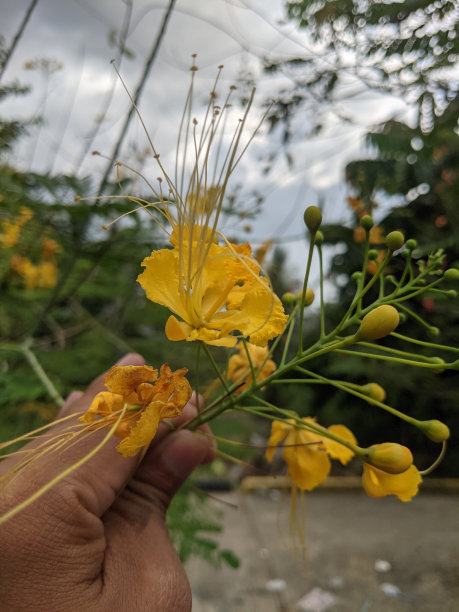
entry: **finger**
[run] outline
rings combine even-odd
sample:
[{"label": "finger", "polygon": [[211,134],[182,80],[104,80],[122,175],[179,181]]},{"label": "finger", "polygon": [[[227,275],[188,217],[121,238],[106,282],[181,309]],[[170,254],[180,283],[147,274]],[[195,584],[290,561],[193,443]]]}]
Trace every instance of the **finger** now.
[{"label": "finger", "polygon": [[169,539],[165,522],[165,512],[172,498],[192,471],[207,459],[211,442],[201,435],[185,430],[171,433],[158,445],[151,448],[122,493],[104,517],[107,546],[104,564],[107,579],[112,573],[110,564],[116,564],[121,554],[125,561],[139,567],[147,568],[158,564],[158,559],[163,559],[165,566],[167,562],[176,559],[176,554]]}]

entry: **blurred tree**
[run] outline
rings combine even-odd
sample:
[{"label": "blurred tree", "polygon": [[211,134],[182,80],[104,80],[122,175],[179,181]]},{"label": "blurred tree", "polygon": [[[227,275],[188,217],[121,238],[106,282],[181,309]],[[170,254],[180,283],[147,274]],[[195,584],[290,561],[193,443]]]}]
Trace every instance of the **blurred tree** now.
[{"label": "blurred tree", "polygon": [[[370,91],[400,97],[417,108],[416,124],[426,133],[431,130],[435,122],[455,100],[458,91],[457,68],[459,47],[457,2],[447,0],[419,0],[384,2],[359,2],[355,0],[295,0],[286,2],[286,18],[297,24],[304,34],[302,50],[279,60],[266,57],[264,64],[265,71],[286,77],[286,84],[278,93],[269,117],[271,128],[277,127],[282,130],[282,140],[286,145],[294,139],[316,133],[330,120],[330,110],[343,121],[352,122],[352,113],[346,111],[342,102],[354,99]],[[301,130],[293,129],[293,123],[300,115],[302,119]]]}]

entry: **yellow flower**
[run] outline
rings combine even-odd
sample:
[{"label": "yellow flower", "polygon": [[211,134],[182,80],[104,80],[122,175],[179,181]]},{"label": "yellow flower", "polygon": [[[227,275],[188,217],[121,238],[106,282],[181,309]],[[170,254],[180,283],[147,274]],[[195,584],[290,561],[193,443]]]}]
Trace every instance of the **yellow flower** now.
[{"label": "yellow flower", "polygon": [[38,287],[45,288],[52,288],[56,286],[57,282],[57,267],[55,261],[42,261],[37,267],[37,279],[36,283]]},{"label": "yellow flower", "polygon": [[392,474],[376,468],[364,462],[363,469],[362,484],[367,494],[375,499],[389,495],[396,495],[402,502],[408,502],[417,494],[419,485],[422,481],[421,475],[415,466],[411,465],[406,471],[398,474]]},{"label": "yellow flower", "polygon": [[[273,421],[271,434],[265,456],[268,461],[272,461],[275,451],[275,447],[284,440],[283,457],[288,466],[288,472],[294,484],[301,490],[311,490],[323,482],[328,475],[331,467],[330,457],[338,460],[344,465],[348,463],[354,454],[351,450],[335,441],[309,430],[295,426],[295,420],[282,421]],[[328,429],[320,428],[356,445],[356,439],[350,430],[342,425],[332,425]],[[306,424],[310,423],[319,428],[314,418],[308,417],[301,420]]]},{"label": "yellow flower", "polygon": [[238,246],[228,243],[223,246],[217,244],[215,234],[204,226],[192,225],[175,227],[170,240],[175,248],[155,251],[141,263],[146,269],[137,279],[151,301],[165,306],[182,320],[171,315],[166,324],[166,337],[172,341],[185,340],[189,341],[200,340],[211,345],[233,347],[237,342],[237,337],[231,334],[236,331],[258,346],[266,346],[267,342],[284,331],[287,318],[280,301],[272,291],[264,277],[260,276],[260,267],[252,255],[249,244]]},{"label": "yellow flower", "polygon": [[124,458],[136,455],[139,450],[149,444],[154,437],[161,419],[175,417],[181,414],[191,395],[191,388],[185,376],[187,372],[186,367],[174,372],[165,364],[161,367],[159,379],[157,370],[149,366],[114,366],[107,373],[104,380],[105,387],[109,390],[97,394],[88,410],[79,420],[83,423],[93,423],[97,416],[103,417],[95,422],[101,427],[110,427],[116,422],[122,409],[126,406],[126,411],[114,433],[123,440],[116,448]]},{"label": "yellow flower", "polygon": [[0,236],[0,242],[3,248],[11,248],[17,244],[22,227],[33,215],[32,211],[27,207],[21,206],[19,210],[19,214],[13,221],[3,220],[1,225],[3,233]]},{"label": "yellow flower", "polygon": [[[236,395],[248,388],[252,380],[252,375],[246,350],[243,344],[239,342],[238,353],[233,355],[229,358],[227,372],[227,377],[230,381],[243,383],[235,390]],[[246,346],[256,375],[256,381],[261,382],[276,370],[276,364],[271,359],[267,359],[268,351],[267,347],[260,347],[247,342]]]}]

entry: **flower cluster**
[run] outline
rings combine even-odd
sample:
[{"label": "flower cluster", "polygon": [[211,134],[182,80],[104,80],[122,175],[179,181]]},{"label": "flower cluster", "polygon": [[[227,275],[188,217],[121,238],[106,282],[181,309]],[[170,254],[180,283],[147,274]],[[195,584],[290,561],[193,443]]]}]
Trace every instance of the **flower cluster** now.
[{"label": "flower cluster", "polygon": [[146,448],[155,436],[159,423],[163,419],[179,416],[191,396],[191,388],[185,376],[187,372],[186,367],[174,372],[165,364],[161,367],[159,378],[157,370],[149,366],[113,366],[104,377],[104,384],[107,390],[97,394],[86,413],[79,419],[81,423],[90,423],[98,429],[115,426],[114,435],[123,439],[116,448],[123,457],[135,456],[141,449]]}]

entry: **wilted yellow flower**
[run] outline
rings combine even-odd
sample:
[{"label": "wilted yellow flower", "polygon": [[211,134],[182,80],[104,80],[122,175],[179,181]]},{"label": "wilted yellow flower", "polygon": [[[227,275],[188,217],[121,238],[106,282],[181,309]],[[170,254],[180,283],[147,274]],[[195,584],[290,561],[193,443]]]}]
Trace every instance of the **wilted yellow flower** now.
[{"label": "wilted yellow flower", "polygon": [[[142,448],[149,444],[155,435],[161,419],[175,417],[181,414],[192,393],[191,388],[186,377],[187,369],[183,368],[174,372],[165,364],[161,367],[159,379],[157,370],[149,366],[114,366],[106,374],[104,384],[108,390],[96,395],[87,411],[79,420],[83,423],[94,423],[101,427],[110,427],[116,422],[122,409],[128,406],[114,434],[123,439],[116,449],[125,457],[134,456]],[[97,416],[102,418],[96,421]]]},{"label": "wilted yellow flower", "polygon": [[367,494],[372,497],[377,498],[383,497],[389,495],[395,495],[402,501],[406,502],[411,500],[418,492],[419,485],[422,481],[422,477],[416,467],[412,465],[404,472],[397,474],[392,474],[376,468],[364,462],[363,469],[362,484]]},{"label": "wilted yellow flower", "polygon": [[[292,419],[287,421],[273,421],[271,434],[265,456],[268,461],[272,461],[275,451],[275,447],[284,440],[283,451],[283,457],[288,466],[288,472],[294,484],[301,490],[310,490],[316,487],[324,481],[330,472],[331,464],[329,457],[337,459],[344,465],[350,461],[354,454],[349,448],[333,440],[309,430],[298,427]],[[356,440],[352,432],[345,425],[334,425],[323,429],[355,445]],[[308,417],[301,420],[306,424],[310,423],[318,427],[315,419]]]},{"label": "wilted yellow flower", "polygon": [[238,353],[233,355],[229,358],[227,372],[227,378],[233,382],[243,382],[234,393],[238,394],[247,389],[252,381],[252,375],[247,354],[248,351],[256,376],[256,381],[261,382],[276,370],[276,364],[271,359],[267,359],[268,351],[268,347],[260,347],[246,342],[247,352],[242,342],[238,347]]}]

